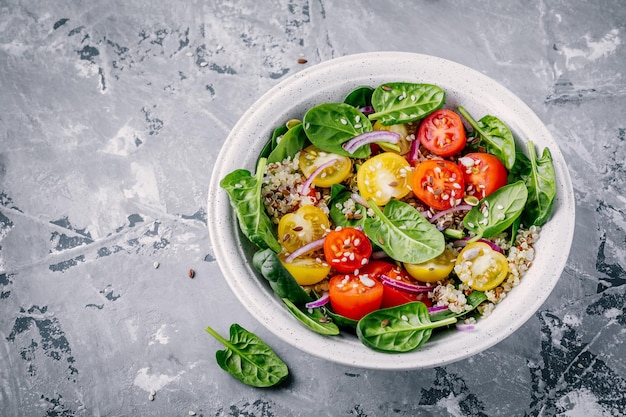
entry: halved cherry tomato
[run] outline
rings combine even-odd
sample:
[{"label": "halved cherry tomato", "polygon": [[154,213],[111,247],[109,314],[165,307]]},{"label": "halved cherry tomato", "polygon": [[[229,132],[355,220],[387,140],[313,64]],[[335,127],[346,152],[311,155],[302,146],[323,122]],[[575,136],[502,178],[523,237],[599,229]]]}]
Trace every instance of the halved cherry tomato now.
[{"label": "halved cherry tomato", "polygon": [[301,151],[299,158],[299,166],[301,170],[307,178],[319,167],[325,163],[335,159],[335,163],[325,169],[313,179],[313,185],[324,188],[330,187],[334,184],[340,183],[350,175],[352,168],[352,161],[350,158],[321,150],[312,144]]},{"label": "halved cherry tomato", "polygon": [[[393,307],[415,301],[420,301],[429,306],[433,305],[431,301],[428,297],[426,293],[410,293],[383,283],[383,299],[381,304],[381,308]],[[423,284],[413,278],[403,269],[396,266],[388,271],[385,275],[393,279],[415,285],[421,285]]]},{"label": "halved cherry tomato", "polygon": [[278,256],[281,263],[300,285],[313,285],[323,280],[330,272],[331,268],[329,264],[319,258],[307,256],[299,256],[289,263],[285,262],[286,254],[282,253],[278,255]]},{"label": "halved cherry tomato", "polygon": [[414,194],[422,201],[429,206],[437,210],[444,210],[457,205],[464,196],[465,192],[465,185],[462,172],[456,164],[450,161],[444,160],[426,160],[417,165],[413,176],[412,187]]},{"label": "halved cherry tomato", "polygon": [[389,152],[384,152],[365,161],[359,168],[357,172],[357,185],[361,196],[367,200],[372,199],[379,206],[383,206],[393,198],[399,199],[404,197],[411,191],[410,187],[411,175],[411,167],[405,158],[395,153]]},{"label": "halved cherry tomato", "polygon": [[378,281],[370,277],[366,274],[340,274],[332,277],[329,282],[329,294],[331,307],[335,313],[353,320],[359,320],[367,314],[380,308],[383,296],[383,285]]},{"label": "halved cherry tomato", "polygon": [[348,227],[343,228],[338,228],[328,233],[325,239],[324,246],[324,254],[327,262],[337,271],[345,273],[351,273],[366,265],[372,253],[372,246],[367,236],[359,229]]},{"label": "halved cherry tomato", "polygon": [[310,242],[322,238],[330,227],[328,216],[318,207],[310,205],[301,206],[296,212],[285,214],[280,220],[278,226],[278,232],[279,242],[288,252],[292,252]]},{"label": "halved cherry tomato", "polygon": [[466,186],[466,194],[474,196],[480,200],[487,196],[501,187],[507,184],[508,173],[505,167],[502,163],[496,156],[486,153],[470,153],[458,159],[458,163],[463,173]]},{"label": "halved cherry tomato", "polygon": [[454,111],[447,109],[439,109],[430,114],[422,121],[418,130],[418,137],[424,147],[434,154],[444,157],[452,156],[462,151],[466,145],[466,133],[461,118]]},{"label": "halved cherry tomato", "polygon": [[405,269],[411,276],[420,281],[423,282],[431,283],[439,281],[447,277],[451,272],[453,270],[456,258],[455,254],[450,249],[446,249],[440,255],[430,260],[420,264],[404,264]]},{"label": "halved cherry tomato", "polygon": [[385,274],[395,267],[396,267],[396,264],[384,260],[374,259],[369,261],[366,265],[359,269],[360,274],[367,274],[371,277],[377,279],[382,275]]},{"label": "halved cherry tomato", "polygon": [[458,255],[454,269],[458,277],[472,288],[479,291],[485,291],[493,289],[502,283],[506,277],[509,271],[509,266],[507,258],[501,253],[493,249],[487,244],[483,242],[472,242],[464,247],[462,251]]}]

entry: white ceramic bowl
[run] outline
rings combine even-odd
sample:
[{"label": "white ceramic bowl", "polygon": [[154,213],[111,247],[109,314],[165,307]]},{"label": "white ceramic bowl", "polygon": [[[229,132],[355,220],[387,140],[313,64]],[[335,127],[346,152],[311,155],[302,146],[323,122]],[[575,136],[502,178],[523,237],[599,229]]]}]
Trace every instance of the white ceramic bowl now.
[{"label": "white ceramic bowl", "polygon": [[[481,73],[459,64],[436,57],[400,52],[379,52],[351,55],[321,63],[290,76],[267,92],[243,115],[226,140],[227,145],[222,148],[213,171],[208,196],[208,224],[212,246],[224,276],[235,294],[248,311],[274,334],[300,350],[341,364],[374,369],[413,369],[439,366],[466,358],[491,347],[517,330],[541,307],[560,277],[566,262],[573,237],[575,209],[571,181],[563,156],[548,130],[531,109],[507,89]],[[219,186],[219,181],[228,173],[238,168],[244,168],[254,172],[256,159],[274,128],[292,118],[302,118],[307,109],[319,103],[341,101],[354,88],[364,85],[376,86],[389,81],[400,81],[437,84],[446,91],[448,106],[462,105],[477,119],[487,114],[496,115],[509,126],[517,140],[523,142],[532,139],[540,151],[547,146],[551,149],[557,178],[557,196],[552,217],[544,227],[536,247],[536,260],[519,285],[496,308],[493,315],[478,322],[475,330],[462,332],[451,331],[441,335],[435,335],[419,349],[409,353],[397,354],[380,353],[365,347],[354,335],[324,336],[315,333],[293,318],[264,280],[252,267],[251,259],[255,249],[240,233],[226,193]]]}]

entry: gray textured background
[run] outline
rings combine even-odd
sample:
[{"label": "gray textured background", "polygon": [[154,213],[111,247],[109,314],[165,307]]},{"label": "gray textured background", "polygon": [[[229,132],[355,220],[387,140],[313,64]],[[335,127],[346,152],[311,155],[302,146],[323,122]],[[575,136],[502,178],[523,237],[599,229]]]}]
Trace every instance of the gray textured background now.
[{"label": "gray textured background", "polygon": [[[626,4],[622,1],[379,1],[343,2],[326,0],[242,1],[85,1],[47,2],[0,0],[0,416],[183,416],[191,410],[202,416],[272,417],[277,416],[612,416],[626,413],[625,269],[626,49]],[[501,343],[473,358],[435,369],[398,372],[372,371],[339,366],[297,351],[268,332],[244,310],[223,279],[212,254],[206,227],[206,193],[217,150],[244,110],[279,80],[312,64],[348,54],[376,50],[398,50],[435,55],[475,68],[509,88],[530,106],[547,125],[567,158],[577,200],[576,234],[568,264],[552,296],[525,326]],[[261,336],[290,366],[292,378],[284,387],[263,390],[246,387],[217,367],[213,353],[222,347],[203,331],[208,324],[226,336],[233,321]],[[197,271],[194,280],[187,278],[190,267]],[[156,391],[154,402],[147,399],[151,389]]]}]

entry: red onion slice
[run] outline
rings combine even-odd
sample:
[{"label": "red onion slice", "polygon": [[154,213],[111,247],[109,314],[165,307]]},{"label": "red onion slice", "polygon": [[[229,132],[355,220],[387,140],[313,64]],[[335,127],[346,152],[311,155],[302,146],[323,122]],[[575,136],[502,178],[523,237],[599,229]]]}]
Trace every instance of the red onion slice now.
[{"label": "red onion slice", "polygon": [[375,110],[374,110],[373,106],[363,106],[365,107],[360,107],[359,109],[363,114],[367,116],[368,115],[372,113],[374,113]]},{"label": "red onion slice", "polygon": [[434,314],[443,311],[448,310],[448,307],[446,306],[433,306],[428,308],[428,312],[431,314]]},{"label": "red onion slice", "polygon": [[433,215],[429,220],[431,223],[435,223],[437,219],[438,219],[450,213],[456,212],[459,211],[467,211],[471,210],[474,206],[466,205],[459,205],[438,212]]},{"label": "red onion slice", "polygon": [[321,307],[325,305],[329,302],[329,294],[328,292],[324,292],[318,299],[311,302],[305,304],[305,307],[308,309],[314,308]]},{"label": "red onion slice", "polygon": [[400,135],[394,132],[383,130],[376,131],[372,131],[363,133],[351,139],[343,144],[342,147],[348,153],[352,154],[359,148],[364,145],[373,143],[378,142],[383,142],[397,144],[400,139]]},{"label": "red onion slice", "polygon": [[320,239],[313,241],[297,249],[285,258],[285,263],[291,263],[295,259],[300,256],[307,253],[318,249],[322,247],[325,241],[325,237]]},{"label": "red onion slice", "polygon": [[[481,242],[486,244],[490,246],[493,250],[504,254],[504,250],[499,246],[493,242],[490,241],[482,238],[477,240],[477,242]],[[453,242],[453,246],[458,247],[462,247],[466,246],[470,238],[469,236],[464,238],[457,240]]]},{"label": "red onion slice", "polygon": [[475,329],[475,325],[471,324],[460,323],[456,323],[456,329],[459,331],[470,331]]},{"label": "red onion slice", "polygon": [[419,148],[421,143],[418,137],[416,136],[414,140],[411,142],[411,146],[409,151],[407,155],[406,156],[407,161],[414,167],[419,159],[420,153]]},{"label": "red onion slice", "polygon": [[338,158],[334,158],[322,164],[314,170],[311,174],[303,184],[299,194],[304,195],[309,194],[311,184],[317,176],[321,174],[323,170],[331,166],[338,161]]},{"label": "red onion slice", "polygon": [[431,291],[433,290],[433,287],[416,285],[404,282],[404,281],[397,280],[383,274],[380,277],[383,284],[408,293],[421,293]]}]

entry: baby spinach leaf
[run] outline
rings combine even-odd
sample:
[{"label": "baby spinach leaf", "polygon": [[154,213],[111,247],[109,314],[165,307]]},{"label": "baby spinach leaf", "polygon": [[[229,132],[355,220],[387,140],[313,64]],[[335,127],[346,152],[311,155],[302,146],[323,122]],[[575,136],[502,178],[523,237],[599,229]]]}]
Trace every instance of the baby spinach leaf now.
[{"label": "baby spinach leaf", "polygon": [[257,251],[253,257],[253,266],[269,283],[275,294],[281,298],[287,298],[297,305],[302,305],[313,300],[302,288],[293,277],[281,263],[276,253],[270,249]]},{"label": "baby spinach leaf", "polygon": [[441,254],[445,248],[445,239],[442,233],[413,207],[406,203],[398,200],[392,200],[387,203],[382,212],[371,199],[370,206],[376,215],[372,218],[368,217],[363,224],[364,231],[369,238],[392,258],[398,261],[414,264],[418,264],[429,260]]},{"label": "baby spinach leaf", "polygon": [[281,125],[274,129],[271,138],[267,142],[260,153],[259,158],[267,158],[276,146],[278,141],[278,137],[284,135],[288,130],[287,126]]},{"label": "baby spinach leaf", "polygon": [[370,120],[378,120],[384,125],[388,125],[406,123],[424,118],[424,117],[443,106],[445,102],[445,91],[436,85],[426,84],[420,84],[401,82],[394,82],[381,85],[377,87],[372,95],[372,102],[375,112],[368,116]]},{"label": "baby spinach leaf", "polygon": [[341,192],[334,198],[329,201],[329,208],[330,206],[329,214],[336,226],[347,227],[356,227],[361,225],[364,223],[366,216],[367,208],[355,202],[355,209],[354,213],[351,213],[349,219],[342,211],[344,203],[351,198],[351,191],[346,190]]},{"label": "baby spinach leaf", "polygon": [[528,192],[523,180],[500,188],[482,200],[465,215],[463,222],[465,227],[476,234],[470,241],[476,241],[482,237],[486,238],[494,236],[502,232],[512,225],[522,212],[526,203],[528,196]]},{"label": "baby spinach leaf", "polygon": [[363,86],[357,88],[348,94],[344,100],[344,103],[351,105],[357,108],[369,106],[371,105],[371,99],[374,88],[367,86]]},{"label": "baby spinach leaf", "polygon": [[287,298],[282,298],[289,312],[301,322],[315,332],[324,335],[337,335],[341,332],[335,323],[334,323],[322,312],[320,308],[314,308],[310,311],[305,308],[300,308],[293,303]]},{"label": "baby spinach leaf", "polygon": [[496,116],[486,115],[477,122],[469,114],[462,106],[458,106],[458,110],[473,128],[475,133],[480,139],[479,145],[483,146],[487,152],[497,157],[509,171],[513,166],[516,158],[514,138],[509,128],[500,120]]},{"label": "baby spinach leaf", "polygon": [[308,110],[303,119],[304,129],[309,140],[320,149],[340,155],[356,158],[365,158],[369,156],[371,151],[369,146],[362,146],[355,150],[352,154],[344,150],[342,145],[354,137],[366,132],[372,131],[372,127],[371,123],[366,116],[356,108],[348,104],[342,103],[324,103],[315,106]]},{"label": "baby spinach leaf", "polygon": [[216,358],[218,365],[224,370],[245,384],[256,387],[269,387],[277,385],[286,379],[289,373],[287,365],[280,359],[276,353],[257,336],[237,324],[232,324],[230,328],[230,340],[225,339],[209,326],[205,330],[224,345],[226,349],[216,351]]},{"label": "baby spinach leaf", "polygon": [[283,134],[281,139],[277,143],[275,147],[269,155],[268,158],[268,163],[282,162],[285,158],[289,157],[293,158],[297,152],[303,149],[308,140],[301,123],[289,128],[287,132]]},{"label": "baby spinach leaf", "polygon": [[357,335],[363,344],[375,350],[399,353],[408,352],[416,349],[421,346],[431,337],[433,329],[450,325],[456,323],[457,319],[453,317],[440,320],[432,323],[427,306],[421,302],[411,302],[395,307],[378,310],[368,314],[359,321],[357,327]]},{"label": "baby spinach leaf", "polygon": [[229,200],[238,220],[241,231],[250,241],[261,248],[270,248],[277,252],[282,249],[274,234],[274,226],[269,217],[266,213],[261,200],[261,194],[262,180],[266,163],[266,158],[260,158],[254,176],[248,170],[238,169],[228,174],[221,180],[220,185],[229,195]]},{"label": "baby spinach leaf", "polygon": [[352,329],[356,329],[358,322],[357,320],[354,320],[338,314],[326,308],[326,315],[332,319],[339,327]]},{"label": "baby spinach leaf", "polygon": [[523,164],[524,166],[519,173],[521,178],[525,183],[529,194],[525,209],[521,216],[522,223],[528,227],[532,225],[540,226],[544,224],[551,215],[556,194],[556,178],[551,154],[548,148],[544,149],[542,155],[538,158],[536,154],[534,143],[530,140],[527,145],[529,156]]}]

